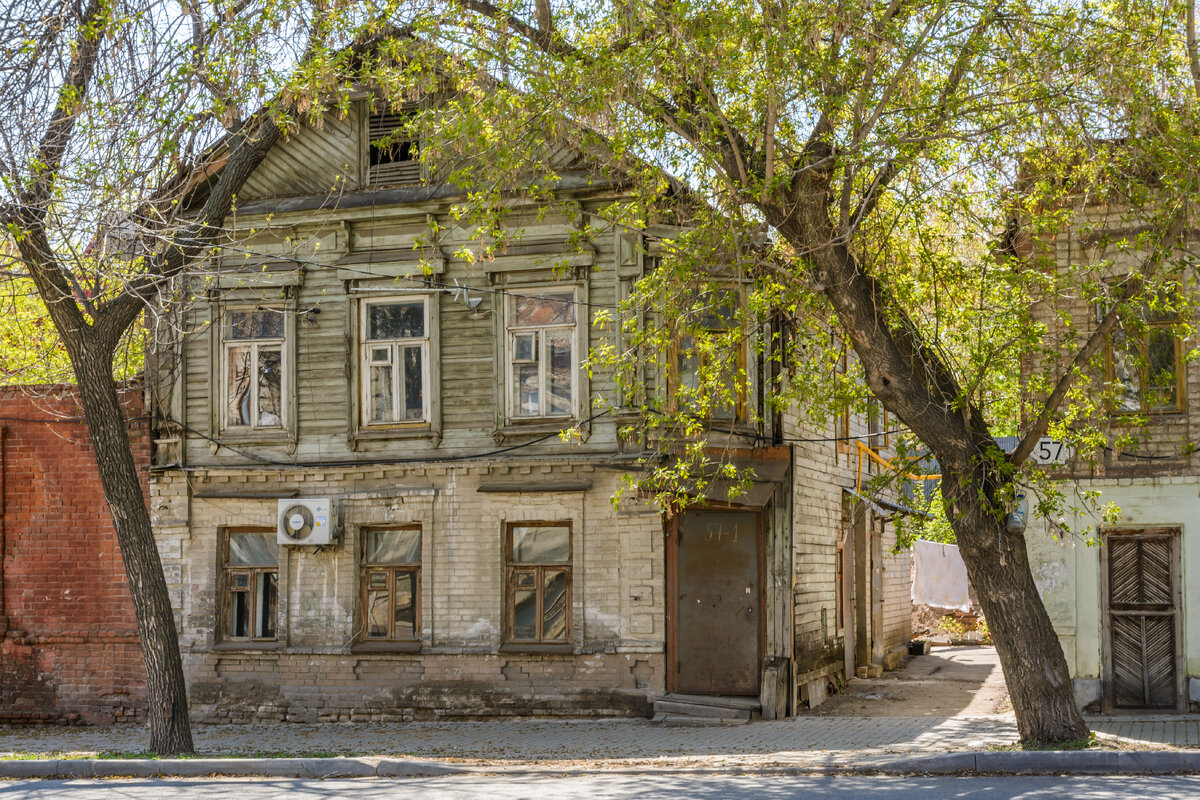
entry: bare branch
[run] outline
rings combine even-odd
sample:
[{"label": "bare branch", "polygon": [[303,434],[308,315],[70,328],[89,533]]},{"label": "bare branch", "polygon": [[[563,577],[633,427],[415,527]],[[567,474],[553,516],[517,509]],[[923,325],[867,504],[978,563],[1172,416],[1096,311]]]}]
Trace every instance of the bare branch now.
[{"label": "bare branch", "polygon": [[100,0],[92,0],[80,20],[71,62],[59,91],[54,111],[39,145],[39,155],[33,169],[32,183],[21,194],[20,203],[40,218],[46,213],[46,205],[52,196],[63,156],[71,139],[80,110],[82,98],[86,97],[96,65],[103,33],[102,26],[98,25],[105,6]]},{"label": "bare branch", "polygon": [[229,154],[204,205],[193,222],[153,259],[146,275],[128,284],[122,293],[101,308],[97,322],[97,333],[114,347],[125,329],[138,317],[148,300],[163,284],[215,244],[225,219],[231,211],[237,193],[283,133],[267,108],[255,115],[255,123],[247,126],[228,144]]}]

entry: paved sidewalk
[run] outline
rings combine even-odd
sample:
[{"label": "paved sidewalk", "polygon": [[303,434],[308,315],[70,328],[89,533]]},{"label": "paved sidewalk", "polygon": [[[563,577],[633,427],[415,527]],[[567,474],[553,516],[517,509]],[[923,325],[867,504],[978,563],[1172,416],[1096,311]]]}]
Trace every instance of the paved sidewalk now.
[{"label": "paved sidewalk", "polygon": [[[442,763],[500,767],[523,765],[570,769],[585,763],[602,768],[638,767],[760,769],[766,767],[805,768],[883,763],[899,756],[925,756],[986,750],[1015,743],[1019,736],[1012,713],[991,713],[1008,705],[994,692],[999,671],[994,652],[986,648],[947,648],[914,660],[882,679],[852,682],[846,691],[821,708],[787,720],[718,727],[663,728],[646,720],[503,721],[394,723],[194,725],[197,753],[210,756],[327,755],[435,759]],[[116,726],[107,728],[0,727],[0,753],[95,755],[107,751],[142,752],[149,737],[143,726]],[[1126,750],[1200,748],[1200,717],[1093,717],[1088,721],[1100,739]],[[991,689],[988,702],[979,700]]]},{"label": "paved sidewalk", "polygon": [[[360,723],[329,725],[196,725],[193,732],[198,753],[209,755],[282,753],[396,756],[465,760],[482,763],[597,761],[691,763],[701,759],[708,763],[793,763],[829,757],[942,752],[1009,744],[1018,736],[1012,718],[987,719],[969,718],[942,719],[893,717],[877,719],[803,717],[777,722],[760,722],[736,726],[671,728],[653,725],[647,720]],[[0,731],[0,752],[50,753],[97,753],[105,751],[144,751],[148,732],[138,725],[110,728],[20,728]]]}]

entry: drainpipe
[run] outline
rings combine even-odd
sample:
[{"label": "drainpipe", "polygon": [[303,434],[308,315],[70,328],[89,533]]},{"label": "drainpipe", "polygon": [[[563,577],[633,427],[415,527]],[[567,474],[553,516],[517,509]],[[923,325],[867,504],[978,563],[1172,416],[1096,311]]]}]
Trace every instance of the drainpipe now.
[{"label": "drainpipe", "polygon": [[0,426],[0,637],[8,631],[9,622],[5,612],[4,573],[4,562],[6,550],[6,519],[7,515],[6,502],[7,468],[7,442],[9,431],[8,426]]}]

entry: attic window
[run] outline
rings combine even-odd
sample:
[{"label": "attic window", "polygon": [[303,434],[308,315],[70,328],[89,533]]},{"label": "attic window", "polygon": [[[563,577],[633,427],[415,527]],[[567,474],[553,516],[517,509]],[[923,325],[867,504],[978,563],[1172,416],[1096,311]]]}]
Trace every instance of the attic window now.
[{"label": "attic window", "polygon": [[412,110],[394,111],[390,109],[382,113],[372,114],[369,121],[369,144],[368,185],[373,186],[414,183],[421,181],[421,171],[419,157],[419,141],[410,135],[408,128],[414,117]]}]

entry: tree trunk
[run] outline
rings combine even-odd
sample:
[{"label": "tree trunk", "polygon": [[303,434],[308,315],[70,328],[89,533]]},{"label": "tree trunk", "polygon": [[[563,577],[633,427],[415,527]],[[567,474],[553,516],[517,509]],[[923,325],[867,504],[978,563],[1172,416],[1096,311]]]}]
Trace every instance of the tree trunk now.
[{"label": "tree trunk", "polygon": [[1011,481],[993,458],[1002,459],[980,410],[965,400],[952,372],[924,340],[903,309],[873,277],[862,271],[850,250],[831,227],[824,176],[813,169],[808,200],[787,214],[768,208],[768,218],[799,251],[809,253],[811,274],[824,292],[862,363],[868,387],[884,406],[934,452],[942,467],[942,488],[949,517],[971,580],[977,591],[996,646],[1023,741],[1051,743],[1082,740],[1089,733],[1074,699],[1073,686],[1062,649],[1032,577],[1023,535],[1007,535],[1003,515],[996,512],[998,491]]},{"label": "tree trunk", "polygon": [[111,375],[112,359],[102,348],[85,346],[82,352],[71,352],[71,362],[77,379],[80,397],[100,476],[114,524],[131,592],[145,662],[151,752],[162,754],[192,753],[193,747],[188,714],[187,695],[175,623],[165,579],[117,391]]},{"label": "tree trunk", "polygon": [[1043,604],[1031,572],[1023,534],[1008,534],[1005,519],[997,519],[981,501],[980,488],[989,481],[982,467],[969,479],[943,471],[942,489],[949,518],[971,581],[976,591],[998,652],[1022,741],[1048,743],[1078,741],[1086,738],[1089,731],[1075,702],[1073,685],[1062,647]]}]

